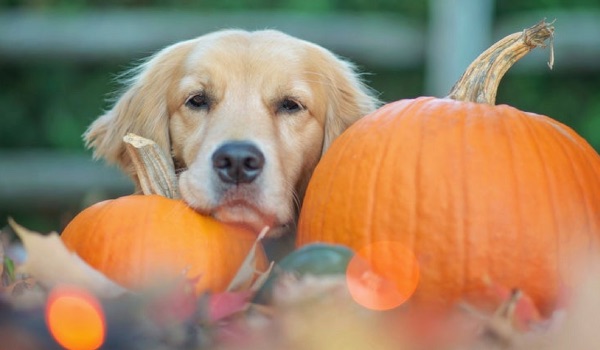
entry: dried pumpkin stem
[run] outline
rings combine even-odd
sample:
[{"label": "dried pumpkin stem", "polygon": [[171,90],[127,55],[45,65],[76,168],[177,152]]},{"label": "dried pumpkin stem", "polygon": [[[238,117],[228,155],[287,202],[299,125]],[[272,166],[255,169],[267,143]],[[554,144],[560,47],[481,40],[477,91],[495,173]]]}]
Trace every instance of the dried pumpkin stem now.
[{"label": "dried pumpkin stem", "polygon": [[131,133],[122,138],[126,145],[126,149],[132,160],[142,192],[146,195],[153,194],[157,194],[169,198],[178,199],[180,196],[177,184],[177,180],[172,159],[166,155],[160,147],[153,141]]},{"label": "dried pumpkin stem", "polygon": [[543,20],[537,24],[520,32],[512,34],[500,40],[484,52],[470,65],[462,76],[452,89],[448,97],[458,101],[485,103],[493,105],[495,104],[497,90],[501,80],[504,75],[513,64],[535,48],[538,47],[545,47],[545,41],[552,38],[554,30],[553,23],[547,23]]}]

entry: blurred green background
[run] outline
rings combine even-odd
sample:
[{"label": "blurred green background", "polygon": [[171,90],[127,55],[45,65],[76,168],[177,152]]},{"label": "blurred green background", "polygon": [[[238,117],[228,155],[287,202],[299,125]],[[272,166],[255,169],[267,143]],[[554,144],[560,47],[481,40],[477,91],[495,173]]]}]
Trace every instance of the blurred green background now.
[{"label": "blurred green background", "polygon": [[430,0],[264,0],[252,1],[230,0],[216,1],[156,0],[102,1],[32,0],[28,1],[2,0],[0,4],[0,228],[9,215],[33,229],[43,231],[58,230],[86,204],[131,191],[130,183],[114,169],[90,161],[91,153],[84,149],[81,135],[92,120],[110,106],[106,98],[119,87],[114,78],[141,58],[168,44],[203,34],[213,29],[236,27],[248,29],[273,28],[316,42],[357,63],[371,86],[387,101],[429,94],[441,96],[454,78],[484,48],[501,37],[534,24],[542,18],[556,19],[555,49],[556,59],[554,70],[547,69],[549,50],[538,51],[535,57],[518,64],[505,78],[498,94],[498,102],[512,105],[520,109],[550,116],[571,126],[600,150],[600,5],[597,0]]}]

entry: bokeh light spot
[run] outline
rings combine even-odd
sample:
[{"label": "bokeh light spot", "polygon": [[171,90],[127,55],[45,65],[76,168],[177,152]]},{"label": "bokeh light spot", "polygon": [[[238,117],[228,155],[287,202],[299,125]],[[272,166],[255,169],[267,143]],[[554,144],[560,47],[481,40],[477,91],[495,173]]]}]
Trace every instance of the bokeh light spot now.
[{"label": "bokeh light spot", "polygon": [[104,341],[105,335],[105,320],[101,305],[97,298],[89,292],[80,288],[69,286],[60,286],[55,288],[51,291],[46,304],[46,323],[54,339],[63,347],[69,350],[91,350],[100,348]]},{"label": "bokeh light spot", "polygon": [[346,273],[346,280],[349,291],[352,297],[358,304],[373,310],[388,310],[399,306],[408,300],[416,289],[419,279],[419,268],[418,263],[413,253],[401,243],[393,241],[379,241],[367,245],[357,251],[354,257],[349,262]]}]

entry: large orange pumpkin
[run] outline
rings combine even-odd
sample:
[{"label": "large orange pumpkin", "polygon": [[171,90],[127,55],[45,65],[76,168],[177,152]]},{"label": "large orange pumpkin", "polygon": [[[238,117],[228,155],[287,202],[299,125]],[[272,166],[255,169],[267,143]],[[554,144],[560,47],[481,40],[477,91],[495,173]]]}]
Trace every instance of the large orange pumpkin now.
[{"label": "large orange pumpkin", "polygon": [[[335,141],[316,169],[308,187],[299,222],[297,246],[317,241],[345,244],[357,250],[371,242],[390,240],[402,243],[414,253],[420,270],[420,282],[411,300],[429,305],[449,305],[459,300],[465,300],[485,308],[495,308],[501,294],[516,287],[530,296],[543,315],[547,316],[553,311],[572,282],[570,269],[576,265],[578,256],[595,249],[600,233],[600,158],[591,146],[568,127],[548,117],[520,111],[508,105],[494,105],[498,81],[510,65],[552,34],[553,28],[544,22],[523,32],[507,37],[480,56],[467,71],[448,98],[423,97],[391,103],[358,121]],[[377,258],[399,259],[393,256]]]},{"label": "large orange pumpkin", "polygon": [[[169,199],[158,195],[131,195],[94,204],[81,212],[68,224],[61,235],[64,244],[79,255],[83,260],[116,282],[135,290],[147,287],[156,287],[185,276],[192,280],[197,279],[196,292],[211,291],[216,292],[225,290],[253,246],[257,236],[249,231],[233,226],[224,224],[197,213],[180,200]],[[258,270],[266,270],[268,260],[259,244],[256,255],[256,266]]]}]

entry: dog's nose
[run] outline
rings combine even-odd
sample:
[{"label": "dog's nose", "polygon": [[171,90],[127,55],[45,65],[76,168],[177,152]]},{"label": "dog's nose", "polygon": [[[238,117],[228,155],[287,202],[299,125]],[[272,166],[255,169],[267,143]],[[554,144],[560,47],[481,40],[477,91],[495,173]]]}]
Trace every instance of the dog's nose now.
[{"label": "dog's nose", "polygon": [[264,154],[252,143],[241,141],[227,143],[218,148],[212,155],[212,159],[213,167],[221,180],[226,183],[234,184],[249,183],[255,180],[262,170],[265,162]]}]

